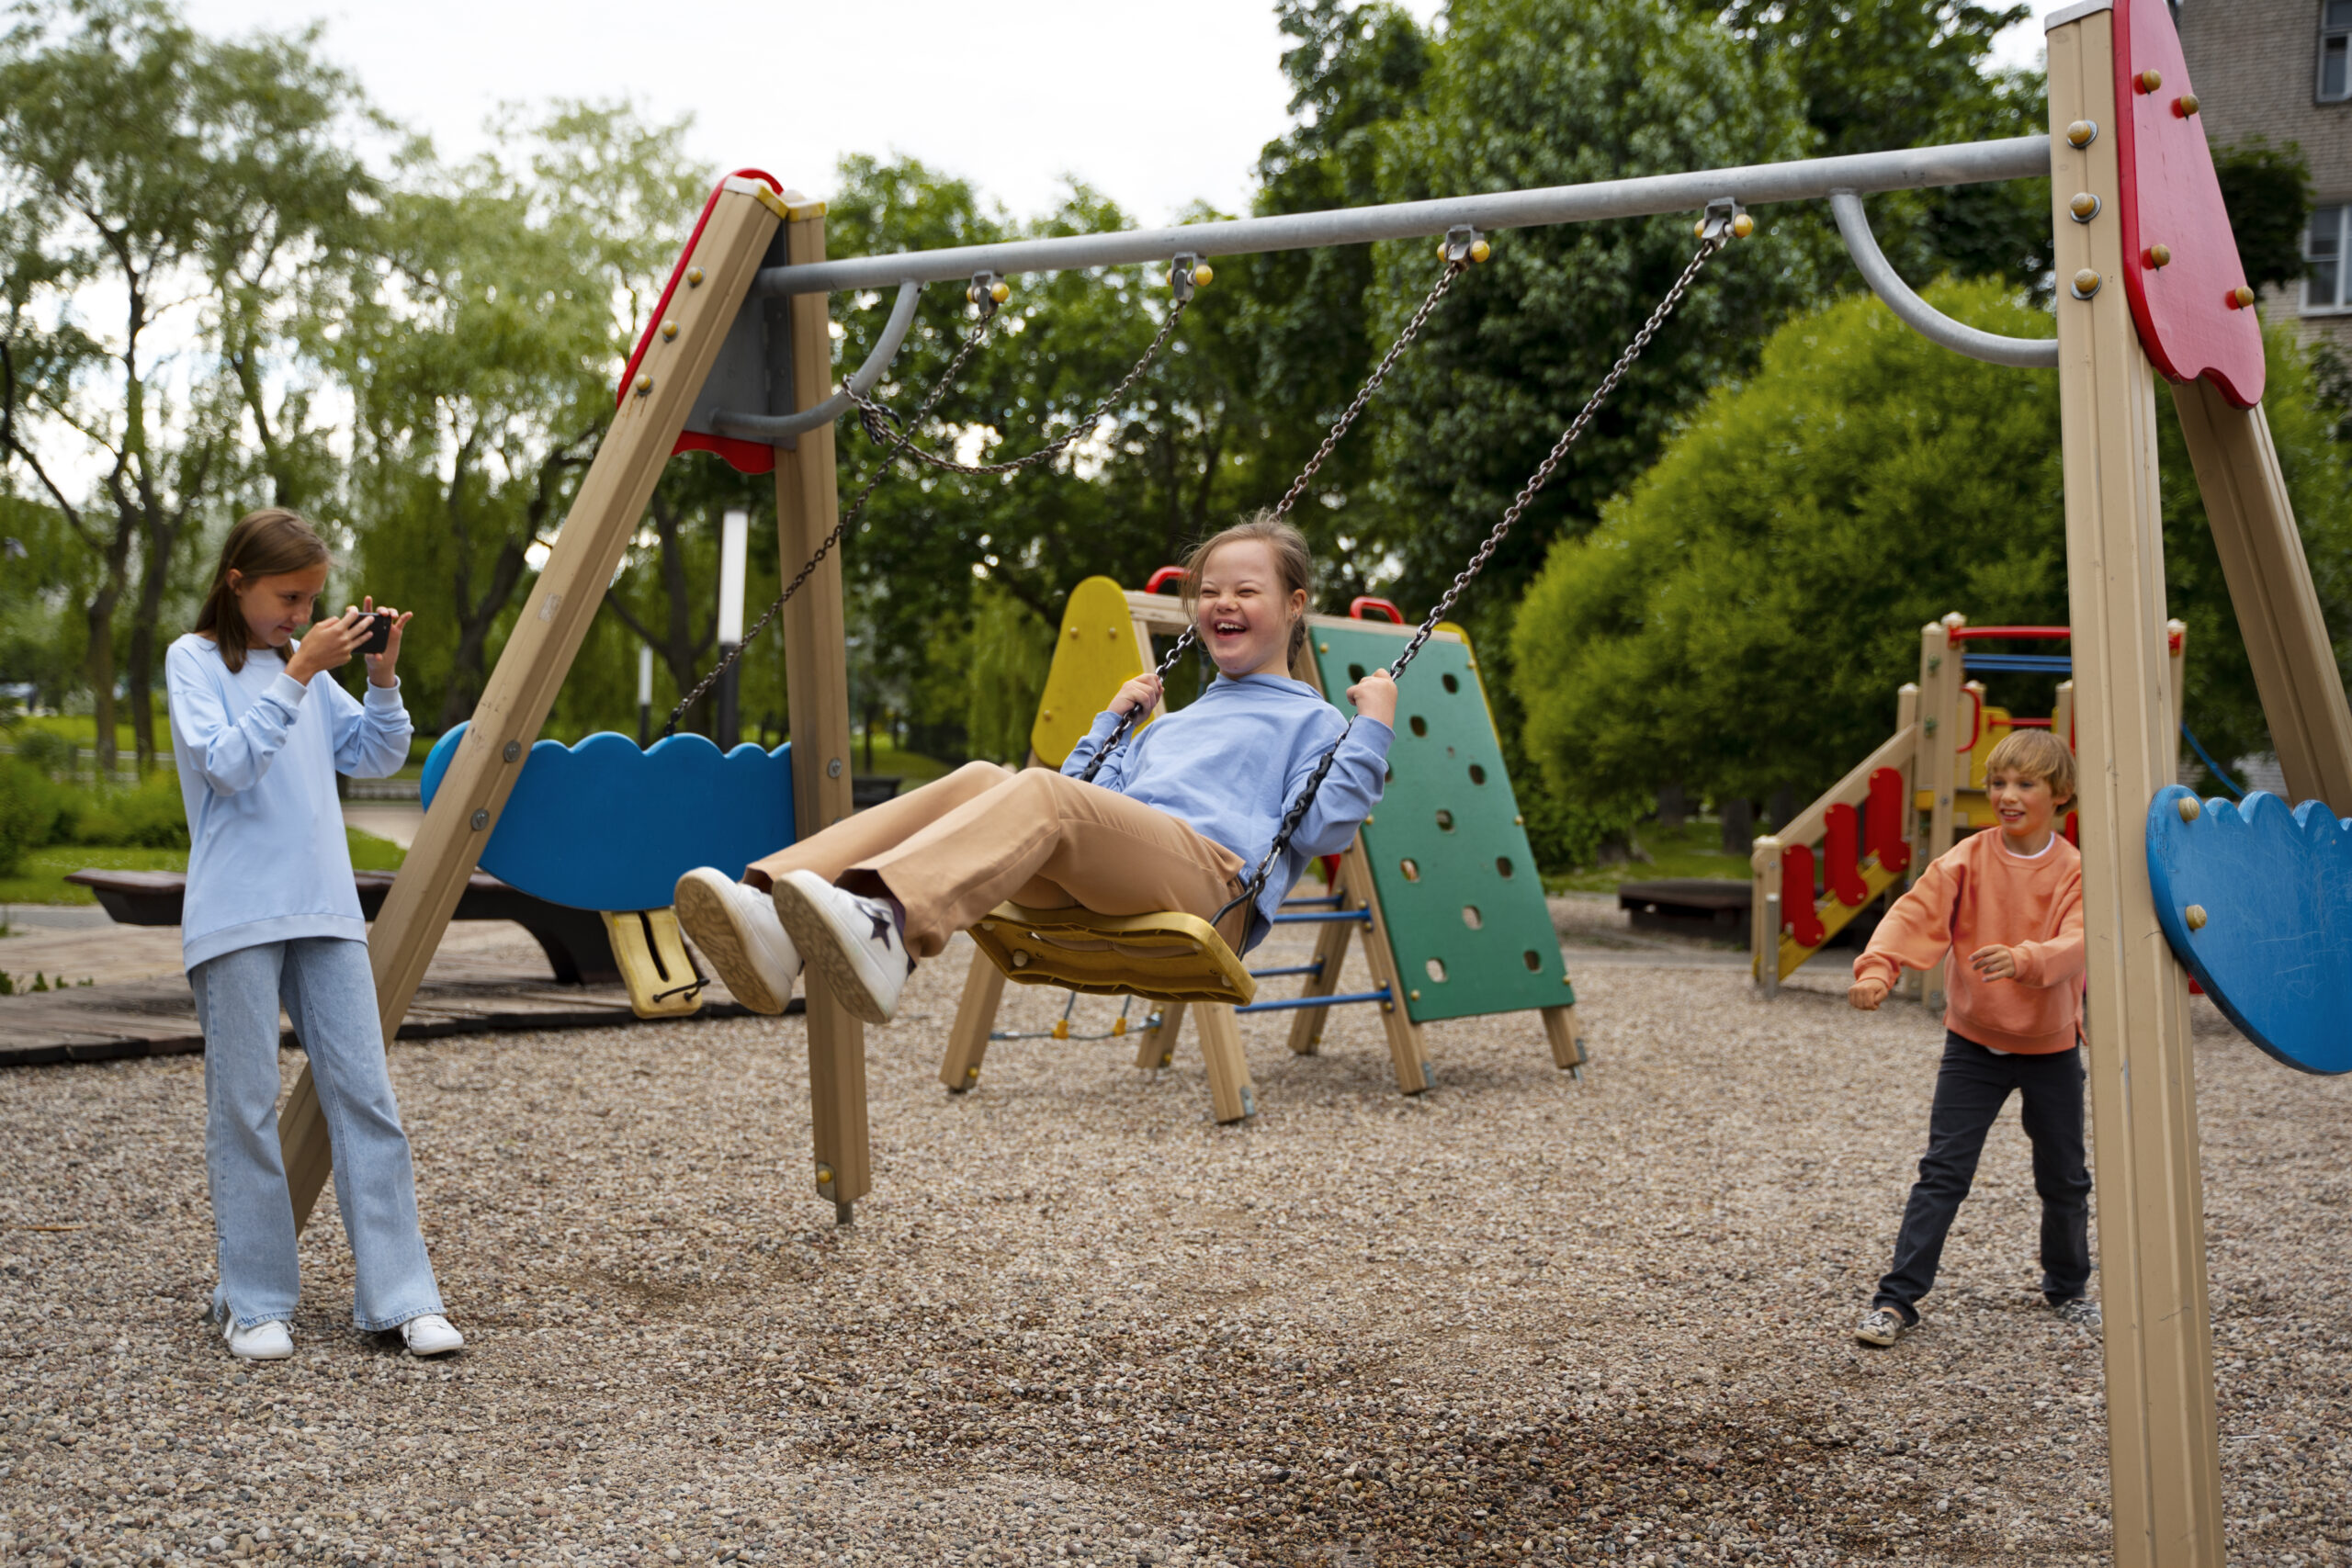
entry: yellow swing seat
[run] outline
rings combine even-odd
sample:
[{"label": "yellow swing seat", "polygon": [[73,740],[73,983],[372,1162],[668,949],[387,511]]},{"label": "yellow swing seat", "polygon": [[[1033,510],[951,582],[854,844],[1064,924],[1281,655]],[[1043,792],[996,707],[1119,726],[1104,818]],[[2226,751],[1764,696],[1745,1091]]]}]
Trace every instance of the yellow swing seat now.
[{"label": "yellow swing seat", "polygon": [[1166,911],[1123,917],[1101,915],[1079,907],[1038,910],[1009,902],[999,906],[971,930],[972,938],[998,970],[1012,981],[1108,996],[1128,995],[1160,1003],[1224,1002],[1242,1007],[1255,999],[1256,981],[1210,923],[1187,913]]}]

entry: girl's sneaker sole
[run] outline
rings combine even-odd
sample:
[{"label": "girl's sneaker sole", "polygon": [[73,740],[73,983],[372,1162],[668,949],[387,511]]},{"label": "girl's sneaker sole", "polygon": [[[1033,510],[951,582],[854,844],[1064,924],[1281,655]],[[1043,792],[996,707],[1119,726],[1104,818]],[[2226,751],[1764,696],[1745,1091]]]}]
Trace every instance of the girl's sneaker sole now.
[{"label": "girl's sneaker sole", "polygon": [[711,964],[733,998],[756,1012],[776,1016],[786,1012],[790,995],[777,996],[751,956],[726,894],[690,875],[681,879],[673,895],[680,922]]},{"label": "girl's sneaker sole", "polygon": [[870,1025],[880,1026],[890,1022],[890,1014],[880,1006],[865,966],[843,942],[830,915],[798,881],[798,873],[775,879],[772,894],[778,915],[808,969],[814,970],[825,982],[830,991],[853,1016]]}]

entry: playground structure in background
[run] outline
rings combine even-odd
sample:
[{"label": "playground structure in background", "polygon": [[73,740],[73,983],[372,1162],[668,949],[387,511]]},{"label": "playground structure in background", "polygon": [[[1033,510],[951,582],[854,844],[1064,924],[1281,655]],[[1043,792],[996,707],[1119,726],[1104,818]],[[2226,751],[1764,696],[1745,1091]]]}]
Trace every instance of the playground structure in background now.
[{"label": "playground structure in background", "polygon": [[[1536,1010],[1557,1067],[1577,1074],[1586,1059],[1576,1024],[1575,1002],[1470,645],[1459,627],[1445,625],[1423,649],[1419,679],[1401,685],[1384,798],[1344,853],[1332,859],[1328,891],[1317,896],[1304,883],[1276,920],[1321,927],[1314,956],[1307,964],[1251,968],[1230,977],[1240,1002],[1204,992],[1165,991],[1137,1045],[1136,1067],[1156,1070],[1170,1064],[1186,1012],[1193,1016],[1217,1122],[1234,1122],[1255,1112],[1255,1096],[1237,1024],[1238,1015],[1291,1011],[1290,1050],[1316,1055],[1329,1008],[1357,1004],[1377,1008],[1399,1091],[1415,1095],[1435,1086],[1422,1026],[1430,1021]],[[1199,954],[1162,921],[1138,917],[1131,932],[1090,921],[1078,946],[1035,940],[1055,912],[1026,909],[1012,919],[1009,905],[973,929],[976,953],[940,1073],[944,1085],[958,1094],[977,1084],[1007,979],[1106,995],[1136,995],[1161,972],[1182,987]],[[1136,593],[1102,576],[1082,581],[1069,595],[1032,735],[1031,765],[1061,766],[1123,683],[1154,666],[1152,637],[1182,634],[1188,623],[1181,600],[1159,591],[1182,573],[1169,567]],[[1329,696],[1391,658],[1412,631],[1387,602],[1359,597],[1348,617],[1309,615],[1309,640],[1292,672]],[[1336,987],[1352,940],[1361,938],[1373,988],[1341,995]],[[1258,980],[1302,976],[1297,997],[1257,1000]]]},{"label": "playground structure in background", "polygon": [[[1819,797],[1772,833],[1753,840],[1750,952],[1755,980],[1769,995],[1892,887],[1909,885],[1964,834],[1998,825],[1984,789],[1992,749],[2016,728],[2046,728],[2075,749],[2075,663],[2069,652],[2018,651],[2018,644],[2071,643],[2071,627],[1973,626],[1957,612],[1922,627],[1918,679],[1896,691],[1896,731]],[[1985,682],[1969,676],[1998,673],[2060,674],[2051,716],[2025,718],[1987,702]],[[2176,619],[2165,626],[2174,728],[2178,729],[2187,627]],[[1905,987],[1934,1011],[1943,1007],[1942,969],[1905,973]],[[2059,823],[2069,841],[2076,840],[2079,812],[2070,805]]]}]

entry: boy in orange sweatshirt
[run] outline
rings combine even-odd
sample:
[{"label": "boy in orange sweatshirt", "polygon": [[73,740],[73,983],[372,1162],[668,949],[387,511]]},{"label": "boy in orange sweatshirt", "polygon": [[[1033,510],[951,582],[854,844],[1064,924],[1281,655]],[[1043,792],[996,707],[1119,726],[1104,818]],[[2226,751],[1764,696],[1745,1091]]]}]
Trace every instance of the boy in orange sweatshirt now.
[{"label": "boy in orange sweatshirt", "polygon": [[1969,955],[1947,977],[1947,1036],[1931,1111],[1928,1145],[1905,1211],[1893,1261],[1855,1335],[1864,1344],[1888,1347],[1920,1320],[1916,1304],[1932,1287],[1947,1233],[1970,1188],[1984,1139],[2012,1090],[2018,1091],[2042,1213],[2041,1252],[2044,1298],[2064,1319],[2087,1327],[2098,1324],[2098,1310],[2085,1296],[2090,1275],[2080,1030],[2085,959],[2079,852],[2052,829],[2056,810],[2075,795],[2072,751],[2045,729],[2013,730],[1988,757],[1987,793],[2001,826],[1969,837],[1931,863],[1917,884],[1894,904],[1855,964],[1850,1005],[1873,1011],[1890,991],[1903,966],[1928,969],[1950,953]]}]

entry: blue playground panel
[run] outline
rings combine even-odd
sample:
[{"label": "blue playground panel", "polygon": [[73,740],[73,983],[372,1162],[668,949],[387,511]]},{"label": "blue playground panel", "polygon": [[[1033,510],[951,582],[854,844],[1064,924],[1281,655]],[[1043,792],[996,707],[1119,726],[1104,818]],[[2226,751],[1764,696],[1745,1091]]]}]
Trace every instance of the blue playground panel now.
[{"label": "blue playground panel", "polygon": [[[2237,805],[2218,797],[2200,803],[2195,820],[2183,820],[2180,803],[2196,799],[2189,790],[2174,784],[2158,792],[2148,812],[2147,859],[2156,912],[2171,949],[2231,1021],[2258,1047],[2287,1066],[2319,1075],[2352,1070],[2352,820],[2339,820],[2319,801],[2289,809],[2276,795],[2255,790]],[[2202,910],[2202,924],[2191,930],[2190,907]]]},{"label": "blue playground panel", "polygon": [[[601,731],[569,748],[550,739],[535,744],[479,862],[482,868],[511,886],[560,905],[606,911],[663,908],[673,904],[675,881],[688,870],[708,864],[736,877],[749,863],[795,841],[794,792],[787,743],[770,752],[748,742],[723,755],[712,741],[696,734],[673,735],[643,749],[627,736]],[[468,726],[460,725],[442,736],[426,760],[420,793],[428,807]]]}]

